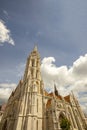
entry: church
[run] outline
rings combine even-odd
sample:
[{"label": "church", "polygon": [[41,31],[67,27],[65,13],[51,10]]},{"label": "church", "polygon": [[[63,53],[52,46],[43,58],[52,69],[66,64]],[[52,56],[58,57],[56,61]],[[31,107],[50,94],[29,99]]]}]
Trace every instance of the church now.
[{"label": "church", "polygon": [[[26,67],[25,70],[24,75],[22,80],[20,80],[16,88],[11,94],[8,100],[6,108],[1,121],[0,130],[87,130],[87,122],[83,112],[78,101],[74,95],[73,93],[68,95],[64,97],[58,93],[57,88],[56,90],[56,85],[54,85],[54,92],[49,93],[44,89],[44,85],[43,80],[41,76],[40,66],[41,64],[40,59],[40,55],[37,49],[37,47],[34,47],[34,48],[27,59]],[[69,124],[69,129],[62,129],[65,127],[61,127],[64,125],[61,125],[64,119],[66,119]]]}]

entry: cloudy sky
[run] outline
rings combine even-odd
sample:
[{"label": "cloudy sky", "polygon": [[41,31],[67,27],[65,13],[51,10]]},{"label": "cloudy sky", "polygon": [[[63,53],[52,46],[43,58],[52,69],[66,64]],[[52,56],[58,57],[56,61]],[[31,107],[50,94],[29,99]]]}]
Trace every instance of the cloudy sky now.
[{"label": "cloudy sky", "polygon": [[72,90],[79,100],[85,112],[87,109],[87,53],[87,0],[72,0],[74,1],[66,0],[14,0],[0,0],[0,102],[6,101],[6,100],[11,92],[15,87],[19,80],[22,78],[27,57],[36,44],[41,55],[42,64],[41,67],[42,75],[44,80],[45,86],[49,91],[54,89],[53,88],[54,81],[60,93],[64,95],[68,94]]}]

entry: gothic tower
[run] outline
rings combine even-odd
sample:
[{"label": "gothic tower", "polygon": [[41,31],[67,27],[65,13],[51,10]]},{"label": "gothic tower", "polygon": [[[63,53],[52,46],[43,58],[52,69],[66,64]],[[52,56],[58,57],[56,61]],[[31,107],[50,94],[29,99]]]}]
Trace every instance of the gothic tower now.
[{"label": "gothic tower", "polygon": [[42,120],[43,116],[42,118],[43,110],[43,82],[41,78],[40,65],[40,56],[38,52],[37,47],[35,47],[33,51],[31,53],[27,60],[27,62],[24,75],[23,81],[22,85],[23,84],[21,88],[21,98],[20,96],[21,102],[18,116],[17,117],[17,122],[16,120],[14,130],[42,130]]},{"label": "gothic tower", "polygon": [[37,47],[35,47],[28,58],[27,57],[27,61],[24,75],[23,80],[20,81],[17,87],[14,92],[13,92],[8,100],[7,107],[3,117],[2,122],[1,130],[42,130],[43,126],[43,92],[43,82],[41,78],[40,65],[40,56],[38,52]]}]

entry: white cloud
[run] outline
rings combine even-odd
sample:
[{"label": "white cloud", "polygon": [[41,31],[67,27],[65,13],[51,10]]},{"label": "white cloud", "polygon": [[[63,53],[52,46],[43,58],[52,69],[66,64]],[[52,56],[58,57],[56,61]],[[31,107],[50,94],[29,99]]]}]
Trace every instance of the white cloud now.
[{"label": "white cloud", "polygon": [[[65,95],[69,93],[73,90],[75,94],[79,99],[80,103],[84,103],[85,104],[87,101],[87,54],[83,56],[82,56],[76,60],[70,68],[69,68],[66,66],[57,67],[55,64],[55,58],[53,57],[47,57],[42,60],[41,69],[43,80],[44,80],[45,88],[49,89],[50,87],[50,90],[53,90],[53,88],[55,82],[58,89],[61,94]],[[84,104],[84,109],[86,106]],[[84,95],[85,92],[85,97]]]},{"label": "white cloud", "polygon": [[2,83],[1,82],[0,87],[7,88],[13,88],[17,85],[16,84],[12,83]]},{"label": "white cloud", "polygon": [[84,55],[86,56],[82,56],[74,62],[73,67],[73,72],[76,76],[77,74],[77,78],[79,75],[80,77],[85,78],[87,75],[87,54]]},{"label": "white cloud", "polygon": [[59,88],[65,86],[67,86],[73,83],[74,81],[74,77],[73,79],[70,75],[70,73],[67,67],[68,66],[64,66],[58,67],[54,64],[52,63],[56,61],[55,60],[54,57],[47,57],[49,58],[44,58],[42,61],[41,69],[42,75],[45,85],[45,87],[51,87],[52,88],[53,87],[52,84],[56,83]]},{"label": "white cloud", "polygon": [[5,21],[0,20],[0,44],[4,44],[2,43],[7,42],[12,45],[15,45],[14,41],[11,37],[11,32],[10,31],[6,26],[4,22]]},{"label": "white cloud", "polygon": [[2,101],[4,101],[8,99],[12,91],[15,89],[16,85],[17,84],[11,83],[1,83],[0,86],[0,103],[2,99]]}]

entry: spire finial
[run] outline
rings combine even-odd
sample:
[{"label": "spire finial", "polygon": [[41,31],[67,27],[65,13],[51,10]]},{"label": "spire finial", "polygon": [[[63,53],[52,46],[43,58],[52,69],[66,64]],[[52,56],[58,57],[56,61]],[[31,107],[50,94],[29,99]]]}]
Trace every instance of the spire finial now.
[{"label": "spire finial", "polygon": [[37,51],[37,46],[35,44],[34,49],[34,51]]},{"label": "spire finial", "polygon": [[56,96],[60,95],[58,93],[57,87],[56,89],[56,84],[54,84],[54,92]]}]

